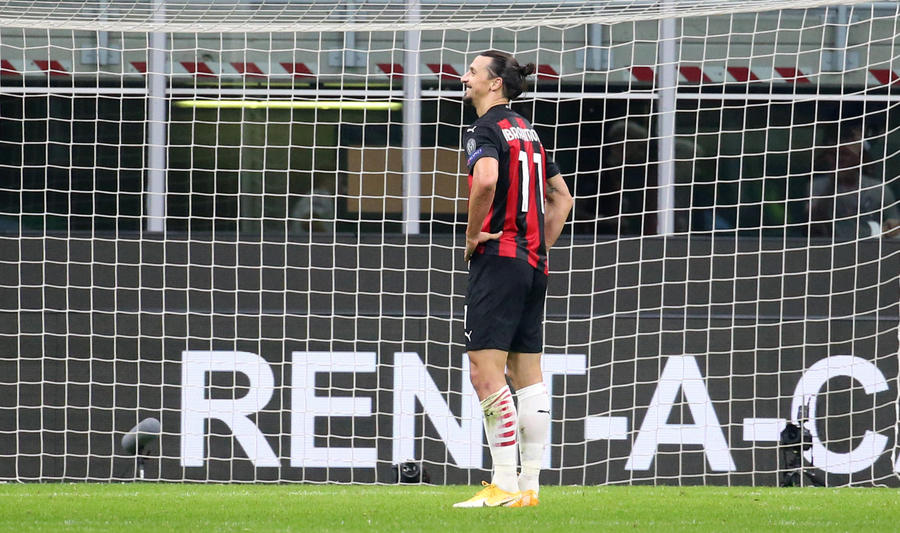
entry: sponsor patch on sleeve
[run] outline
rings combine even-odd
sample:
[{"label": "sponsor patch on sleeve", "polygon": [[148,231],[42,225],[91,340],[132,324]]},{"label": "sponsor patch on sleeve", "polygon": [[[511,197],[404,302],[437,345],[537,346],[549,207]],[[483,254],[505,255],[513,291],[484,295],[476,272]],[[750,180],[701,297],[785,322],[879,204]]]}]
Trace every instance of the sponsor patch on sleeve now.
[{"label": "sponsor patch on sleeve", "polygon": [[479,148],[473,152],[471,152],[469,156],[467,161],[467,165],[470,166],[474,163],[483,152],[483,148]]}]

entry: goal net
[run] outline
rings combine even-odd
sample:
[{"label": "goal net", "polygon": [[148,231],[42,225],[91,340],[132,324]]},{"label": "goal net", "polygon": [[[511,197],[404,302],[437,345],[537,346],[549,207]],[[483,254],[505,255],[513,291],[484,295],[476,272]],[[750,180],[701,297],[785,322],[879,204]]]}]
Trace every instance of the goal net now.
[{"label": "goal net", "polygon": [[461,76],[478,52],[498,48],[538,67],[527,91],[512,107],[530,119],[576,197],[573,213],[551,255],[542,371],[551,394],[552,427],[541,479],[546,484],[635,483],[737,485],[812,484],[898,485],[897,424],[900,216],[900,61],[897,4],[754,1],[375,2],[274,1],[12,1],[0,2],[0,481],[113,480],[394,483],[399,463],[417,462],[432,483],[474,483],[488,478],[491,466],[464,351],[463,308],[467,270],[463,257],[467,183],[460,132],[477,117],[462,102]]}]

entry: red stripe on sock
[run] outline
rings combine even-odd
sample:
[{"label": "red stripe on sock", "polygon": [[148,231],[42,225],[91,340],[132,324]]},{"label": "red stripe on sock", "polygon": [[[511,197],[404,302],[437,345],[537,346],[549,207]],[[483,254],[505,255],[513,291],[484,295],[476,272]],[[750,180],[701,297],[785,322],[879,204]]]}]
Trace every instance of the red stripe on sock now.
[{"label": "red stripe on sock", "polygon": [[495,404],[500,400],[509,399],[511,396],[511,392],[510,394],[508,390],[505,395],[502,395],[490,402],[486,407],[489,407]]},{"label": "red stripe on sock", "polygon": [[501,398],[495,398],[495,399],[485,406],[484,407],[485,409],[490,407],[497,403],[500,399]]},{"label": "red stripe on sock", "polygon": [[516,432],[517,431],[512,431],[504,433],[498,435],[498,438],[507,438],[515,436]]},{"label": "red stripe on sock", "polygon": [[514,416],[514,413],[511,411],[508,412],[502,415],[502,419],[510,418],[510,417]]},{"label": "red stripe on sock", "polygon": [[516,444],[516,440],[510,440],[512,441],[508,441],[502,442],[497,444],[497,446],[504,447],[514,445]]},{"label": "red stripe on sock", "polygon": [[511,421],[504,424],[500,427],[507,428],[515,426],[515,421]]}]

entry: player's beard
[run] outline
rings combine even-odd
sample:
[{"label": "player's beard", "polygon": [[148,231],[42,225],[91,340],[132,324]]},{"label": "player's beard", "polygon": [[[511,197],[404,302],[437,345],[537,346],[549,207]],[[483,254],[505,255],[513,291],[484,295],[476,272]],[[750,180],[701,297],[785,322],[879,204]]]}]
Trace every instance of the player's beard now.
[{"label": "player's beard", "polygon": [[473,99],[471,95],[468,91],[472,89],[468,87],[467,86],[464,90],[464,95],[462,101],[465,105],[474,105],[473,103]]}]

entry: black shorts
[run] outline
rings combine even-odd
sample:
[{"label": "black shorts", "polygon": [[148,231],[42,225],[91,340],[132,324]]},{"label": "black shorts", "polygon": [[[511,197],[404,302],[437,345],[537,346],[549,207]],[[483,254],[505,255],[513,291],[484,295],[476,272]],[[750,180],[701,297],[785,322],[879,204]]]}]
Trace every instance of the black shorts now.
[{"label": "black shorts", "polygon": [[524,260],[476,253],[469,262],[468,288],[466,299],[465,331],[467,351],[494,349],[522,353],[543,353],[543,328],[544,308],[547,286],[547,276]]}]

